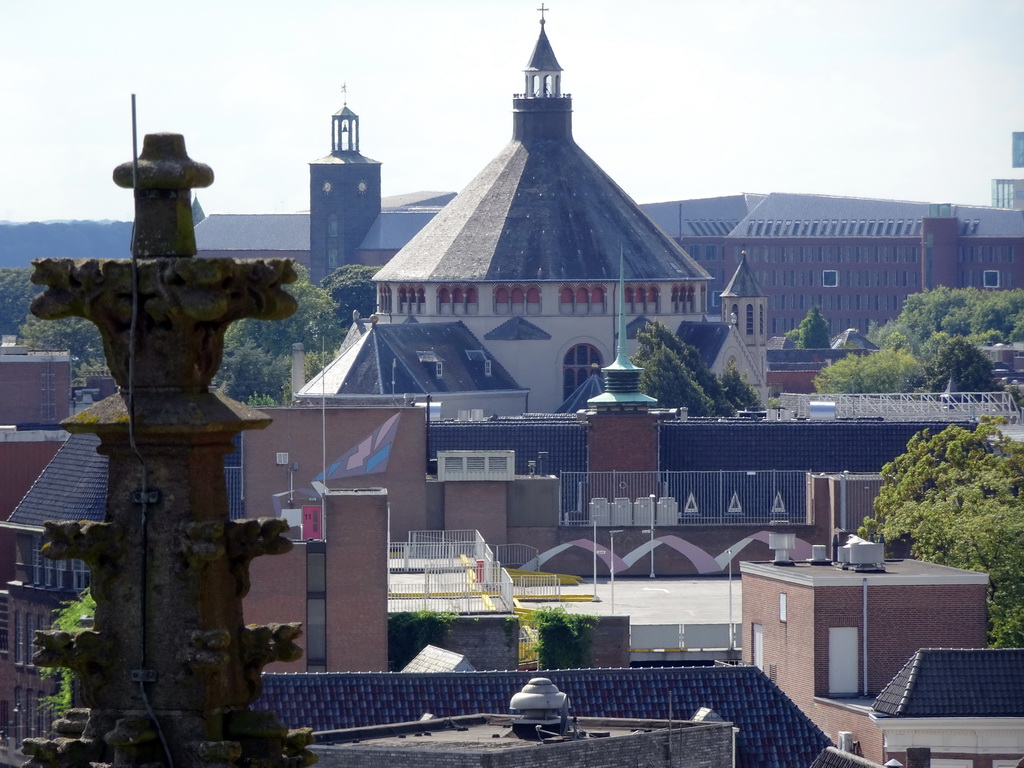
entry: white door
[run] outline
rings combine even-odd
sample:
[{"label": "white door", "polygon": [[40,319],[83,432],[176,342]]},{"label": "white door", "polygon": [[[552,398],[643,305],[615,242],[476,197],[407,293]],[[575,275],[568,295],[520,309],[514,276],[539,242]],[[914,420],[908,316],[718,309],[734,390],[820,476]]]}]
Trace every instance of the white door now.
[{"label": "white door", "polygon": [[752,627],[753,632],[752,639],[753,663],[763,671],[763,626],[759,624],[753,624]]},{"label": "white door", "polygon": [[854,694],[858,693],[858,627],[831,627],[829,631],[829,695],[843,695]]}]

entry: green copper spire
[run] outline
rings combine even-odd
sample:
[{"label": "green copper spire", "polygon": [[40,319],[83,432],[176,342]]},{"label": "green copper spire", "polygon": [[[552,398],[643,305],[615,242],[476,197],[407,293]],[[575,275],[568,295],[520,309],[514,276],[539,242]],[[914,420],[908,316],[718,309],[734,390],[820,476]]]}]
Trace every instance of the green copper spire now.
[{"label": "green copper spire", "polygon": [[624,259],[620,248],[620,259],[618,301],[619,322],[616,361],[603,369],[605,377],[605,392],[588,400],[588,404],[601,408],[620,407],[631,409],[645,409],[657,403],[655,399],[641,393],[639,389],[639,379],[642,369],[635,366],[629,359],[627,349],[627,329],[624,296]]}]

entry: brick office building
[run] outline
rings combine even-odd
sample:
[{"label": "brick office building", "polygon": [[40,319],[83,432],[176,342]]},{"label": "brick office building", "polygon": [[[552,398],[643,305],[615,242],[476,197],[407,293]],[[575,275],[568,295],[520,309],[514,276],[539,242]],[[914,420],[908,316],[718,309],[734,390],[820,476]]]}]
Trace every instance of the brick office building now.
[{"label": "brick office building", "polygon": [[821,562],[742,563],[744,652],[747,661],[761,667],[827,735],[879,763],[885,761],[882,735],[868,717],[875,698],[917,651],[925,647],[984,648],[987,641],[987,574],[906,560],[842,568],[826,557]]},{"label": "brick office building", "polygon": [[853,327],[866,332],[869,322],[881,323],[897,317],[908,295],[939,286],[1002,289],[1024,287],[1024,216],[1018,211],[984,207],[772,192],[766,195],[745,195],[645,204],[642,209],[669,234],[713,277],[710,302],[713,307],[744,251],[760,285],[769,298],[770,332],[773,336],[795,328],[813,305],[819,305],[834,334]]}]

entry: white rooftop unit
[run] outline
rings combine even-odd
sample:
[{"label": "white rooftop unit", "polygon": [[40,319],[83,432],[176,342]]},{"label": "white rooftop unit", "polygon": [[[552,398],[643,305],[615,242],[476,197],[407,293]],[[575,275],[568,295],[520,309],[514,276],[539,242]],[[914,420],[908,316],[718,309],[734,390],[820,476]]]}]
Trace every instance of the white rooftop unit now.
[{"label": "white rooftop unit", "polygon": [[512,481],[515,476],[515,451],[438,451],[438,480],[442,482],[465,481]]}]

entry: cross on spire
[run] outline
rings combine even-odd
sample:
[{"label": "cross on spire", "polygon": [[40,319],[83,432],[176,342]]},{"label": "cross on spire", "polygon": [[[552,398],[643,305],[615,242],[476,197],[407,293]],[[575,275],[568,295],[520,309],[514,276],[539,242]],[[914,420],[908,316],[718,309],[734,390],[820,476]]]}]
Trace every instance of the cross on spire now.
[{"label": "cross on spire", "polygon": [[541,13],[541,18],[540,22],[542,26],[545,24],[545,20],[544,15],[546,11],[551,9],[546,8],[543,1],[541,5],[537,10]]}]

